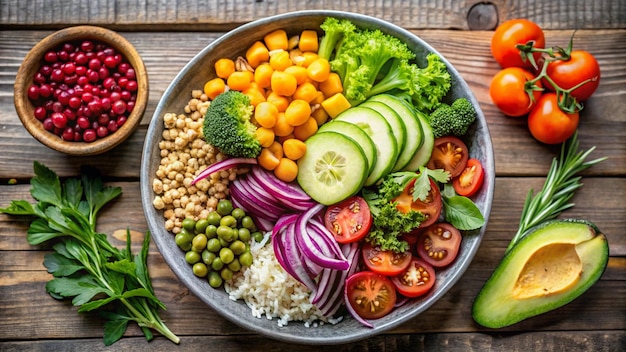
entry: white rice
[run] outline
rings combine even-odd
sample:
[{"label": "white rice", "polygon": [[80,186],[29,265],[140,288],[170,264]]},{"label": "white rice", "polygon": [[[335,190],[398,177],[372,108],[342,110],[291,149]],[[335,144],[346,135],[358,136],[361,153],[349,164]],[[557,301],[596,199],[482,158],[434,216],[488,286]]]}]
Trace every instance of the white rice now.
[{"label": "white rice", "polygon": [[242,299],[251,310],[253,316],[260,319],[264,314],[269,321],[278,317],[278,326],[285,326],[291,321],[302,321],[306,327],[330,323],[334,324],[341,321],[341,317],[337,319],[324,317],[317,307],[310,303],[310,290],[286,272],[277,261],[273,252],[273,246],[268,243],[269,233],[261,243],[252,242],[251,251],[254,259],[252,265],[245,268],[235,275],[232,281],[225,282],[225,290],[229,295],[230,299],[235,300]]}]

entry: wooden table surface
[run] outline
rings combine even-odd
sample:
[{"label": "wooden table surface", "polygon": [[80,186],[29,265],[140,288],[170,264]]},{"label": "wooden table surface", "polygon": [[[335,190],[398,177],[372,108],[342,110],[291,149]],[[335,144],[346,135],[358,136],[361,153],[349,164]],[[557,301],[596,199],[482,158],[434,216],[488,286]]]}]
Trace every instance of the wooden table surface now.
[{"label": "wooden table surface", "polygon": [[[126,227],[139,232],[147,231],[139,190],[139,167],[143,141],[152,115],[162,93],[180,69],[201,49],[230,29],[246,22],[284,12],[308,9],[332,9],[362,13],[384,19],[411,30],[435,47],[460,71],[480,103],[489,124],[496,160],[496,188],[490,219],[482,245],[465,275],[444,297],[423,314],[393,330],[373,338],[341,346],[294,346],[253,334],[227,321],[202,303],[180,283],[152,243],[149,264],[156,293],[169,309],[162,315],[173,332],[182,338],[179,347],[160,336],[148,344],[137,327],[130,327],[123,339],[107,349],[102,342],[102,320],[90,315],[79,315],[69,302],[53,300],[43,287],[50,278],[41,261],[50,248],[28,245],[25,237],[29,220],[0,214],[0,351],[32,350],[49,351],[163,351],[239,351],[243,350],[308,351],[479,350],[533,351],[622,351],[626,350],[626,21],[626,3],[622,0],[489,1],[306,1],[294,0],[278,1],[250,0],[218,1],[12,0],[0,0],[0,203],[6,207],[11,199],[28,199],[33,161],[38,159],[64,177],[78,176],[80,165],[87,164],[98,167],[111,185],[120,186],[124,194],[101,214],[98,231],[109,234]],[[474,324],[470,312],[472,301],[501,258],[516,229],[526,192],[541,187],[552,158],[558,153],[558,147],[542,145],[530,136],[523,118],[507,118],[494,108],[488,94],[489,81],[499,68],[490,55],[489,42],[496,24],[519,16],[533,20],[546,31],[547,45],[565,45],[576,28],[574,47],[591,51],[597,58],[603,71],[600,86],[581,114],[579,129],[581,148],[598,147],[591,157],[608,156],[608,160],[584,172],[584,186],[574,196],[575,207],[562,216],[592,220],[606,233],[610,246],[609,266],[600,280],[579,298],[564,307],[504,329],[489,330]],[[150,99],[140,128],[122,145],[100,156],[85,158],[67,156],[48,149],[33,139],[20,123],[13,106],[13,82],[19,66],[27,52],[40,40],[58,28],[89,23],[117,30],[136,46],[146,65],[150,80]]]}]

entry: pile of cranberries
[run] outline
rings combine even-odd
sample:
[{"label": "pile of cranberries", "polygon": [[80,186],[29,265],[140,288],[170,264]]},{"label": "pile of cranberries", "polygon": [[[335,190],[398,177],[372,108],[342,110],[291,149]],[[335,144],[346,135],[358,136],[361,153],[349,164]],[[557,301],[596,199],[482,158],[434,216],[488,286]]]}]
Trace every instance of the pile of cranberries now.
[{"label": "pile of cranberries", "polygon": [[34,77],[33,84],[28,87],[28,96],[35,108],[33,113],[37,119],[42,122],[45,129],[59,136],[65,141],[92,142],[115,132],[124,124],[135,105],[138,87],[135,70],[118,51],[106,44],[95,41],[87,40],[80,42],[67,42],[45,53],[42,63]]}]

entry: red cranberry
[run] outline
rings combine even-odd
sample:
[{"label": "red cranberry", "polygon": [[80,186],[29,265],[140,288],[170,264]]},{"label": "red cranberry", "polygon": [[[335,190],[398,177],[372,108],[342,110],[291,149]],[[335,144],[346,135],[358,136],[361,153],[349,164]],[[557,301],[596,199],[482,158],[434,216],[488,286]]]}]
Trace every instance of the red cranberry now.
[{"label": "red cranberry", "polygon": [[109,133],[109,131],[106,126],[100,125],[96,130],[97,136],[101,138],[106,137]]},{"label": "red cranberry", "polygon": [[97,71],[100,69],[101,65],[100,61],[96,58],[94,58],[90,60],[88,66],[91,70],[96,71]]},{"label": "red cranberry", "polygon": [[61,136],[63,140],[70,141],[74,141],[74,131],[72,127],[66,127],[63,131],[62,136]]},{"label": "red cranberry", "polygon": [[90,126],[90,122],[88,118],[84,116],[81,116],[77,118],[76,123],[81,129],[85,130],[89,128]]},{"label": "red cranberry", "polygon": [[129,91],[133,92],[137,91],[138,87],[138,85],[137,81],[133,80],[129,80],[126,86],[126,89]]},{"label": "red cranberry", "polygon": [[118,67],[118,70],[120,74],[125,75],[129,68],[131,68],[130,64],[125,62],[121,63],[120,64]]},{"label": "red cranberry", "polygon": [[44,98],[48,98],[52,94],[52,90],[50,86],[46,84],[42,84],[39,88],[39,95]]},{"label": "red cranberry", "polygon": [[75,60],[78,65],[85,65],[87,64],[89,60],[87,56],[84,52],[78,52],[76,55]]},{"label": "red cranberry", "polygon": [[64,114],[63,114],[59,112],[54,112],[51,116],[52,124],[57,128],[65,128],[67,124],[67,119]]},{"label": "red cranberry", "polygon": [[53,63],[57,62],[58,58],[57,53],[53,51],[47,51],[44,56],[44,60],[49,63]]},{"label": "red cranberry", "polygon": [[111,92],[109,97],[111,101],[112,102],[113,102],[117,101],[121,99],[121,94],[118,92],[115,91]]},{"label": "red cranberry", "polygon": [[118,127],[116,120],[110,120],[108,124],[107,123],[107,128],[111,134],[116,131],[117,131]]},{"label": "red cranberry", "polygon": [[36,100],[39,98],[40,94],[40,89],[39,87],[35,85],[31,85],[28,89],[27,94],[30,100]]},{"label": "red cranberry", "polygon": [[44,129],[48,131],[53,131],[54,129],[55,128],[51,117],[46,117],[48,118],[44,119],[43,124]]},{"label": "red cranberry", "polygon": [[96,131],[93,129],[87,129],[83,131],[83,133],[82,137],[84,141],[89,143],[95,141],[97,137]]},{"label": "red cranberry", "polygon": [[42,121],[46,118],[47,114],[45,107],[39,106],[34,109],[34,115],[38,120]]},{"label": "red cranberry", "polygon": [[117,122],[118,127],[120,127],[125,123],[127,119],[126,116],[120,116],[118,117],[116,122]]},{"label": "red cranberry", "polygon": [[[114,57],[110,55],[104,58],[104,61],[103,61],[106,67],[113,68],[115,67],[117,63]],[[119,71],[119,68],[118,69]]]},{"label": "red cranberry", "polygon": [[119,101],[115,101],[112,105],[112,111],[118,115],[124,114],[122,113],[126,112],[126,103],[122,100],[117,100]]},{"label": "red cranberry", "polygon": [[50,76],[51,80],[55,81],[56,82],[60,82],[64,80],[65,75],[61,69],[54,69],[51,74]]},{"label": "red cranberry", "polygon": [[45,76],[40,72],[36,72],[34,78],[34,82],[40,84],[45,83],[47,80]]},{"label": "red cranberry", "polygon": [[135,80],[136,78],[136,74],[134,69],[133,68],[129,68],[124,76],[130,80]]},{"label": "red cranberry", "polygon": [[81,104],[81,100],[79,97],[73,96],[68,100],[68,105],[73,109],[78,109],[78,106],[79,108]]},{"label": "red cranberry", "polygon": [[76,72],[76,64],[73,62],[66,62],[62,67],[63,72],[68,75],[70,75]]},{"label": "red cranberry", "polygon": [[74,73],[75,74],[67,75],[66,75],[63,82],[67,85],[73,85],[77,83],[78,81],[78,75]]},{"label": "red cranberry", "polygon": [[95,49],[95,45],[94,42],[90,41],[83,41],[81,44],[81,50],[85,52],[90,52],[94,50]]},{"label": "red cranberry", "polygon": [[58,59],[62,62],[67,62],[69,59],[69,53],[66,51],[62,50],[57,53]]},{"label": "red cranberry", "polygon": [[103,80],[110,76],[108,68],[104,66],[101,66],[98,71],[100,81],[101,80]]}]

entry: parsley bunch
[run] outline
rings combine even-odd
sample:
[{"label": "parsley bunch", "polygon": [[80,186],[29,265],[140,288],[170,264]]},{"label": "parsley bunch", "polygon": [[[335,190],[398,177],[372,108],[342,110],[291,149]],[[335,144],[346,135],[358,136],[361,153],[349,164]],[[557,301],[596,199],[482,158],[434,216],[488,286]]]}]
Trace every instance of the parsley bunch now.
[{"label": "parsley bunch", "polygon": [[57,299],[72,298],[72,304],[79,307],[78,312],[98,311],[106,321],[104,325],[104,343],[109,346],[119,340],[126,330],[129,321],[135,321],[141,328],[148,342],[153,339],[152,328],[175,343],[179,343],[179,338],[169,330],[158,315],[159,309],[165,309],[164,305],[154,294],[147,267],[147,258],[151,234],[146,233],[140,255],[132,255],[130,244],[130,234],[128,230],[126,249],[119,250],[108,242],[106,234],[96,232],[96,215],[107,203],[121,194],[121,188],[104,186],[101,180],[93,170],[84,170],[81,179],[67,179],[63,184],[54,172],[35,160],[34,165],[35,177],[31,179],[31,196],[39,202],[34,205],[24,200],[12,200],[8,208],[0,208],[0,212],[13,215],[36,216],[27,233],[27,240],[33,246],[55,239],[54,251],[44,257],[44,264],[54,278],[47,283],[46,289],[51,296]]}]

